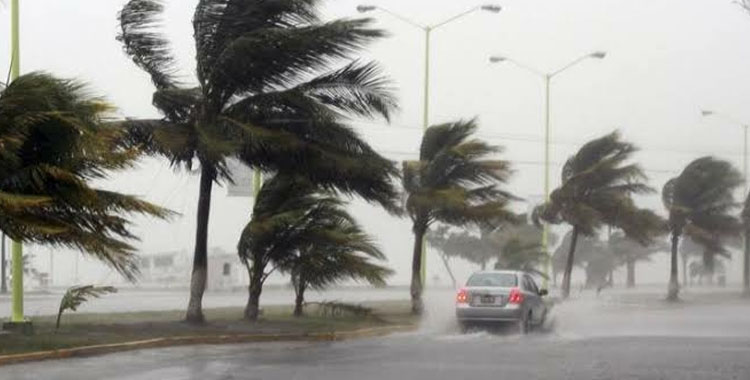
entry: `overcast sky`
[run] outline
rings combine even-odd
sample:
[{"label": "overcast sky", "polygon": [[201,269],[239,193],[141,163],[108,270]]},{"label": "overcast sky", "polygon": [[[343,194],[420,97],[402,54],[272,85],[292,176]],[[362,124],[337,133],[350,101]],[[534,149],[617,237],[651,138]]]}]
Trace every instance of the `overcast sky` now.
[{"label": "overcast sky", "polygon": [[[745,106],[750,98],[750,16],[730,0],[512,0],[496,2],[504,8],[499,14],[478,12],[434,32],[432,58],[431,122],[435,123],[477,116],[481,126],[481,136],[506,148],[505,158],[515,161],[516,174],[509,189],[523,198],[534,199],[542,193],[543,127],[543,88],[541,79],[508,63],[491,66],[487,57],[499,53],[546,71],[554,71],[575,58],[596,50],[607,51],[607,59],[586,61],[556,78],[551,88],[552,162],[561,163],[583,142],[617,129],[643,149],[637,158],[647,170],[656,189],[694,158],[711,153],[741,166],[742,132],[738,125],[718,119],[701,119],[700,108],[710,108],[750,123],[750,110]],[[125,0],[21,0],[22,72],[44,70],[60,76],[78,78],[90,82],[92,90],[116,104],[122,117],[152,117],[158,115],[150,104],[152,89],[149,79],[126,58],[118,41],[116,15]],[[375,44],[362,57],[380,61],[397,88],[402,109],[389,126],[380,120],[355,123],[358,131],[379,150],[396,161],[414,157],[419,141],[422,115],[423,33],[382,13],[372,13],[378,20],[377,26],[390,31],[391,37]],[[175,250],[192,252],[198,179],[185,173],[174,173],[163,160],[145,160],[139,169],[116,177],[105,186],[138,195],[182,213],[182,217],[170,223],[137,219],[143,254]],[[356,201],[353,211],[380,241],[397,273],[392,282],[407,283],[412,242],[409,223],[389,217],[379,210]],[[208,244],[232,251],[249,215],[251,199],[226,197],[225,189],[215,190]],[[191,19],[196,0],[169,0],[164,22],[186,82],[193,79],[194,58]],[[482,2],[472,0],[371,0],[371,4],[382,6],[424,24],[435,23]],[[0,53],[0,72],[7,73],[9,57],[8,5],[0,5]],[[355,17],[357,0],[326,1],[323,11],[326,18]],[[60,252],[55,259],[55,283],[68,282],[73,277],[73,252]],[[81,261],[80,276],[85,281],[107,281],[115,277],[94,261]],[[666,255],[662,255],[641,275],[648,280],[667,280]],[[48,250],[31,247],[41,271],[49,267]],[[663,212],[658,196],[641,198],[639,203]],[[445,277],[437,258],[428,262],[430,274]],[[559,184],[559,166],[553,166],[553,185]],[[739,281],[739,257],[730,278]],[[471,268],[463,265],[458,276],[464,278]],[[519,202],[518,211],[527,207]]]}]

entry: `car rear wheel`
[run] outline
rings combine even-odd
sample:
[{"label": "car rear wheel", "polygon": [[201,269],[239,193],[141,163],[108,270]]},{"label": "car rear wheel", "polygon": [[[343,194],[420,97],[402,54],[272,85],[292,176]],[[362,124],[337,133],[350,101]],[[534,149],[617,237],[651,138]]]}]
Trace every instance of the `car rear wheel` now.
[{"label": "car rear wheel", "polygon": [[460,333],[465,334],[471,331],[471,325],[467,322],[459,322],[458,325]]},{"label": "car rear wheel", "polygon": [[518,323],[519,325],[519,331],[521,335],[529,334],[527,333],[531,332],[531,329],[532,315],[530,311],[529,313],[524,316],[520,319]]}]

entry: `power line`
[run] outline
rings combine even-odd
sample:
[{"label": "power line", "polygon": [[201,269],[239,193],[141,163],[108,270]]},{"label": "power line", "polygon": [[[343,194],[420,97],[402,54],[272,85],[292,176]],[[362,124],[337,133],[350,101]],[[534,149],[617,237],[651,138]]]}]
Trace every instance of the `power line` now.
[{"label": "power line", "polygon": [[[737,156],[742,156],[744,152],[730,150],[723,148],[716,148],[712,151],[706,150],[696,150],[655,145],[644,145],[640,147],[642,152],[668,152],[695,155],[715,155],[719,153],[726,155]],[[536,143],[544,143],[544,137],[539,135],[509,134],[493,134],[483,133],[480,131],[476,136],[489,140],[502,140],[523,142]],[[357,124],[363,124],[394,132],[407,131],[421,132],[423,128],[402,124],[387,124],[367,121],[361,122],[358,121]],[[550,144],[554,145],[571,146],[579,147],[587,143],[583,141],[563,140],[551,140]]]},{"label": "power line", "polygon": [[[418,158],[416,152],[401,151],[393,150],[379,150],[379,152],[385,155],[394,155],[399,156],[403,158],[416,160]],[[513,164],[520,165],[543,166],[546,164],[542,161],[524,160],[506,160]],[[645,172],[662,174],[675,175],[679,174],[679,171],[666,169],[650,168],[643,168]],[[565,164],[561,162],[550,162],[551,166],[561,167]]]}]

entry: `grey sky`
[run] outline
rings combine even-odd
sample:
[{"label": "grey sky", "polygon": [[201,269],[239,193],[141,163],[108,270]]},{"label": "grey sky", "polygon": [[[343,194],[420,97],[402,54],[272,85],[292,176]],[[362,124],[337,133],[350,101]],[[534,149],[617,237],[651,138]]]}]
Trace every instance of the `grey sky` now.
[{"label": "grey sky", "polygon": [[[546,71],[553,70],[581,55],[600,49],[610,53],[605,60],[585,62],[556,79],[552,89],[552,161],[560,163],[582,142],[619,128],[627,138],[644,148],[638,156],[657,188],[694,158],[709,152],[741,165],[742,129],[721,120],[702,120],[698,111],[704,106],[750,121],[750,112],[744,106],[750,98],[750,76],[746,65],[750,60],[750,16],[729,0],[512,0],[495,2],[505,7],[500,14],[476,13],[433,34],[432,123],[478,116],[483,137],[506,147],[506,157],[518,163],[510,189],[524,198],[542,194],[542,80],[509,64],[489,65],[488,55],[503,54]],[[125,57],[115,39],[117,30],[116,15],[124,0],[22,0],[22,71],[45,70],[61,76],[79,78],[90,83],[93,90],[119,106],[121,116],[144,117],[157,116],[150,104],[152,88],[147,77]],[[402,108],[390,127],[380,121],[357,123],[358,130],[376,147],[395,160],[410,158],[418,145],[421,125],[422,57],[422,33],[383,14],[373,14],[392,37],[374,45],[364,56],[380,61],[397,86]],[[182,213],[183,217],[171,223],[138,220],[142,251],[192,250],[197,180],[183,173],[174,173],[160,160],[146,160],[140,169],[117,178],[106,186],[137,194]],[[387,217],[382,211],[357,203],[353,206],[361,220],[380,240],[397,272],[393,282],[404,283],[408,277],[412,241],[408,223]],[[226,199],[224,189],[217,189],[211,218],[210,245],[232,249],[249,213],[249,199]],[[187,82],[192,79],[193,57],[191,17],[195,1],[170,1],[164,20]],[[476,0],[369,0],[371,4],[380,5],[424,23],[434,23],[481,2]],[[328,18],[356,16],[357,0],[328,1],[324,12]],[[8,7],[0,5],[0,51],[8,52]],[[658,257],[654,268],[644,272],[648,279],[666,279],[665,257]],[[107,271],[92,261],[81,266],[91,273],[87,279],[97,281],[107,278]],[[59,281],[69,280],[73,261],[66,259],[56,270]],[[642,198],[642,204],[662,210],[657,196]],[[444,276],[438,260],[429,261],[430,272]],[[0,61],[0,72],[7,73],[8,53]],[[559,168],[553,167],[553,184],[557,184]],[[739,279],[736,265],[730,280]],[[48,266],[46,258],[38,261],[41,268]],[[462,266],[462,276],[470,268]]]}]

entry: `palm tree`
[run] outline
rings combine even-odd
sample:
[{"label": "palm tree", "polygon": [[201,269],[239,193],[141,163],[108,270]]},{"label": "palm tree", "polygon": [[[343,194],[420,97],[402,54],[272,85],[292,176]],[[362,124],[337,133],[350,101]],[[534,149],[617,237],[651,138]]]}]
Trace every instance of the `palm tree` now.
[{"label": "palm tree", "polygon": [[369,258],[382,259],[383,254],[343,208],[343,203],[336,198],[319,192],[317,188],[304,178],[281,175],[277,175],[263,185],[254,208],[252,219],[245,228],[238,244],[240,258],[247,267],[250,277],[249,296],[244,318],[257,320],[263,283],[273,271],[291,272],[297,295],[295,314],[301,313],[305,290],[310,287],[321,288],[346,278],[363,279],[380,286],[389,270],[370,262]]},{"label": "palm tree", "polygon": [[433,223],[440,222],[456,226],[496,224],[515,219],[508,206],[513,196],[498,186],[507,182],[511,174],[510,165],[507,161],[489,159],[488,156],[499,153],[500,149],[477,139],[470,139],[477,128],[475,121],[464,121],[429,127],[425,133],[421,145],[419,161],[406,161],[403,165],[403,185],[407,195],[406,210],[412,219],[415,238],[413,254],[411,287],[412,311],[415,315],[423,312],[422,293],[421,268],[423,264],[421,259],[425,234]]},{"label": "palm tree", "polygon": [[465,230],[455,231],[448,231],[448,226],[444,225],[443,224],[426,234],[427,242],[438,250],[446,258],[455,257],[463,259],[478,266],[484,270],[491,260],[497,257],[497,247],[492,246],[487,238],[489,233],[488,229],[480,229],[480,231]]},{"label": "palm tree", "polygon": [[651,188],[645,184],[647,178],[638,164],[626,163],[636,150],[635,145],[622,141],[618,132],[615,132],[589,142],[565,162],[562,172],[562,185],[552,192],[549,202],[539,207],[536,211],[537,217],[554,224],[565,222],[573,227],[563,275],[562,292],[563,298],[568,298],[570,291],[570,286],[576,246],[579,235],[593,236],[605,225],[622,229],[626,235],[643,244],[650,242],[656,230],[661,226],[661,219],[653,212],[636,207],[631,196],[651,192]]},{"label": "palm tree", "polygon": [[286,262],[284,270],[291,273],[296,295],[295,301],[294,316],[303,315],[304,294],[307,289],[321,290],[347,279],[358,281],[363,280],[375,286],[384,286],[386,277],[393,273],[386,267],[371,262],[369,259],[384,260],[385,256],[356,222],[341,206],[336,206],[336,200],[329,198],[332,208],[323,208],[317,216],[317,220],[304,230],[299,230],[298,233],[308,235],[306,239],[309,243],[302,247],[299,247],[295,258]]},{"label": "palm tree", "polygon": [[106,123],[114,108],[101,99],[91,96],[86,86],[76,81],[59,79],[44,73],[32,73],[19,77],[6,87],[0,87],[0,199],[0,230],[12,238],[20,241],[74,248],[106,263],[133,281],[138,272],[135,257],[136,250],[129,242],[137,239],[130,230],[129,214],[140,214],[166,218],[171,212],[134,197],[93,187],[92,182],[106,179],[110,172],[130,168],[141,153],[136,149],[129,149],[119,145],[122,131]]},{"label": "palm tree", "polygon": [[730,213],[738,206],[735,202],[733,192],[742,182],[741,174],[730,163],[710,157],[702,157],[690,163],[679,176],[673,178],[665,184],[662,194],[663,203],[669,214],[669,227],[671,238],[671,257],[670,276],[667,300],[672,301],[678,300],[679,291],[677,253],[681,235],[686,234],[708,249],[718,250],[721,246],[721,239],[738,235],[741,229],[740,222]]},{"label": "palm tree", "polygon": [[193,20],[196,49],[196,85],[186,85],[175,78],[175,61],[170,53],[168,41],[159,32],[159,18],[163,8],[161,0],[129,0],[120,13],[121,32],[118,38],[133,61],[149,74],[156,89],[152,102],[164,116],[158,120],[130,120],[129,143],[144,145],[150,152],[167,157],[175,167],[191,168],[200,165],[200,183],[190,299],[186,319],[191,322],[203,322],[202,303],[207,273],[207,240],[212,188],[214,183],[232,182],[226,163],[227,158],[237,158],[255,170],[301,174],[316,185],[358,195],[394,210],[395,187],[392,180],[398,173],[393,163],[378,155],[341,120],[345,115],[388,118],[396,105],[388,84],[374,63],[353,62],[335,70],[330,67],[337,61],[349,59],[369,43],[382,37],[383,32],[369,28],[370,19],[351,19],[322,22],[317,13],[320,0],[253,1],[237,0],[199,0]]}]

